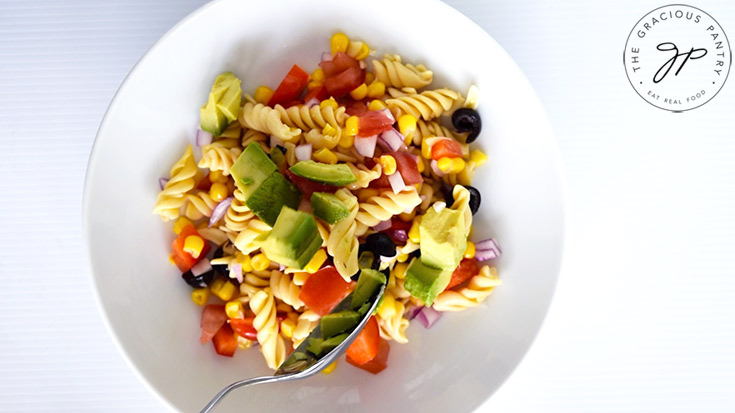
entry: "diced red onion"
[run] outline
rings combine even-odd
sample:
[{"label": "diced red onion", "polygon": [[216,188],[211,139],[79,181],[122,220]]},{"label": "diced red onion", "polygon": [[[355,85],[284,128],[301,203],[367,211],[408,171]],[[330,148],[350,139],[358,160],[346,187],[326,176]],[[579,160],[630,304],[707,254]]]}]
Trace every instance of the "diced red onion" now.
[{"label": "diced red onion", "polygon": [[373,157],[374,155],[376,144],[378,139],[376,134],[372,136],[364,137],[354,137],[354,145],[355,149],[361,156],[368,157]]},{"label": "diced red onion", "polygon": [[306,161],[311,159],[312,153],[312,144],[308,143],[310,144],[303,144],[296,147],[294,152],[296,157],[299,161]]},{"label": "diced red onion", "polygon": [[312,107],[320,104],[320,101],[315,97],[313,97],[304,103],[307,107],[311,108]]},{"label": "diced red onion", "polygon": [[405,147],[404,142],[405,137],[398,131],[394,127],[389,130],[381,133],[380,138],[378,142],[383,149],[389,152],[395,152]]},{"label": "diced red onion", "polygon": [[445,173],[439,169],[437,160],[432,160],[430,164],[430,166],[432,170],[437,176],[441,177],[445,176]]},{"label": "diced red onion", "polygon": [[331,53],[329,52],[323,52],[321,56],[321,61],[331,61],[333,57]]},{"label": "diced red onion", "polygon": [[402,229],[397,229],[399,230],[394,230],[393,229],[391,238],[399,242],[405,242],[409,239],[408,238],[406,231]]},{"label": "diced red onion", "polygon": [[395,173],[389,176],[388,177],[389,182],[394,193],[398,193],[404,189],[406,188],[403,178],[400,172],[396,171]]},{"label": "diced red onion", "polygon": [[494,259],[500,256],[502,252],[498,243],[492,238],[489,238],[475,243],[476,252],[475,255],[475,259],[479,262]]},{"label": "diced red onion", "polygon": [[390,228],[392,224],[392,220],[388,219],[390,220],[383,221],[374,226],[373,228],[376,232],[380,232],[386,230]]},{"label": "diced red onion", "polygon": [[270,135],[270,148],[273,148],[277,146],[283,146],[284,143],[278,138],[272,135]]},{"label": "diced red onion", "polygon": [[200,147],[211,143],[213,139],[213,135],[210,133],[199,129],[197,130],[196,139],[196,145]]},{"label": "diced red onion", "polygon": [[192,275],[196,277],[207,272],[212,270],[212,267],[209,260],[206,258],[204,258],[201,260],[191,268]]},{"label": "diced red onion", "polygon": [[232,278],[236,278],[240,284],[243,282],[243,277],[242,266],[239,262],[234,264],[230,265],[230,277]]},{"label": "diced red onion", "polygon": [[389,108],[385,108],[380,110],[380,113],[382,113],[394,123],[396,122],[396,120]]},{"label": "diced red onion", "polygon": [[216,205],[212,212],[212,214],[209,220],[208,227],[212,226],[221,219],[225,215],[227,211],[234,199],[233,197],[226,198]]},{"label": "diced red onion", "polygon": [[418,313],[424,308],[423,306],[419,306],[411,303],[412,304],[409,304],[404,313],[404,317],[409,321],[415,318]]},{"label": "diced red onion", "polygon": [[423,307],[416,316],[416,318],[426,329],[430,328],[442,315],[442,313],[436,310],[431,307]]},{"label": "diced red onion", "polygon": [[169,180],[169,178],[160,177],[158,181],[159,181],[159,185],[161,190],[163,190],[166,184]]}]

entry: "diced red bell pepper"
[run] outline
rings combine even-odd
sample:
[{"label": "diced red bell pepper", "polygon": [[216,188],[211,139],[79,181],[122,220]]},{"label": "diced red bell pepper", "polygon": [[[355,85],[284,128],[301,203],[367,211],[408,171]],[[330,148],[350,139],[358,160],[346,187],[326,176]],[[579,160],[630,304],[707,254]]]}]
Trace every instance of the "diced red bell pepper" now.
[{"label": "diced red bell pepper", "polygon": [[379,327],[375,316],[371,316],[364,328],[350,345],[346,351],[346,355],[353,361],[359,365],[362,365],[372,360],[377,356],[380,338],[379,331]]},{"label": "diced red bell pepper", "polygon": [[397,165],[397,170],[400,172],[405,184],[410,185],[418,184],[423,182],[423,178],[418,169],[417,162],[409,152],[396,152],[391,154],[395,158]]},{"label": "diced red bell pepper", "polygon": [[325,86],[321,85],[316,87],[307,93],[304,99],[304,103],[308,102],[313,99],[320,101],[327,99],[329,95]]},{"label": "diced red bell pepper", "polygon": [[237,349],[237,340],[232,329],[229,324],[224,324],[214,336],[212,340],[216,353],[223,356],[232,357]]},{"label": "diced red bell pepper", "polygon": [[358,364],[348,356],[346,357],[346,361],[351,364],[359,368],[369,372],[373,374],[377,374],[383,370],[387,367],[387,361],[389,354],[390,350],[390,346],[387,340],[380,338],[377,354],[374,359],[366,363],[362,364]]},{"label": "diced red bell pepper", "polygon": [[440,140],[432,145],[431,150],[431,155],[432,159],[437,160],[444,157],[453,158],[462,157],[462,148],[460,144],[456,141],[450,138]]},{"label": "diced red bell pepper", "polygon": [[253,325],[253,319],[255,319],[251,317],[241,319],[230,319],[229,322],[230,326],[234,331],[236,333],[246,339],[254,341],[257,340],[257,331]]},{"label": "diced red bell pepper", "polygon": [[200,339],[200,343],[204,344],[213,338],[214,336],[227,321],[227,317],[224,305],[206,305],[203,310],[200,325],[202,332]]},{"label": "diced red bell pepper", "polygon": [[351,67],[331,77],[326,77],[324,84],[329,94],[335,97],[341,97],[348,94],[350,92],[355,89],[363,83],[365,79],[365,71],[358,68]]},{"label": "diced red bell pepper", "polygon": [[337,270],[332,266],[325,266],[315,273],[308,277],[301,290],[299,297],[305,305],[318,314],[322,316],[329,313],[350,291],[351,283],[344,280]]},{"label": "diced red bell pepper", "polygon": [[479,273],[479,265],[475,259],[470,259],[464,258],[460,263],[458,267],[453,272],[449,283],[445,289],[447,290],[459,285],[463,283]]},{"label": "diced red bell pepper", "polygon": [[198,258],[194,258],[188,252],[184,251],[185,239],[191,235],[201,236],[193,225],[189,225],[184,227],[177,238],[172,243],[173,259],[178,268],[184,273],[190,270],[196,263],[207,255],[211,248],[208,242],[205,241],[204,246]]},{"label": "diced red bell pepper", "polygon": [[357,136],[365,137],[379,134],[391,129],[394,121],[381,111],[367,111],[365,114],[359,117]]},{"label": "diced red bell pepper", "polygon": [[293,65],[290,70],[274,92],[272,96],[268,102],[268,106],[274,106],[277,104],[282,104],[293,101],[297,101],[303,89],[307,84],[309,79],[309,74],[302,69],[297,65]]},{"label": "diced red bell pepper", "polygon": [[314,192],[324,192],[333,193],[337,191],[340,187],[319,183],[296,175],[287,169],[285,173],[289,179],[301,192],[303,196],[303,199],[309,200],[311,196]]}]

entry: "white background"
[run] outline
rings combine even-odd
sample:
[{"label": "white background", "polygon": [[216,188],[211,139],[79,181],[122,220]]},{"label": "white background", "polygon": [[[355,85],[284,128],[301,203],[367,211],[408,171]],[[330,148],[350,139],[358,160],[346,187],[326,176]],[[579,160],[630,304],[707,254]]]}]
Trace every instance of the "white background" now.
[{"label": "white background", "polygon": [[[569,219],[565,261],[554,303],[538,339],[518,369],[480,411],[511,412],[735,412],[735,269],[735,80],[731,80],[713,101],[689,113],[673,114],[647,105],[629,86],[621,60],[627,33],[644,14],[667,3],[660,1],[447,0],[489,32],[519,64],[537,90],[555,127],[567,178]],[[164,408],[136,379],[115,349],[95,306],[83,249],[81,225],[81,196],[86,164],[97,127],[109,101],[126,74],[147,49],[175,23],[202,4],[204,0],[54,1],[0,0],[0,322],[0,411],[159,411]],[[725,0],[690,3],[714,16],[735,43],[735,3]]]}]

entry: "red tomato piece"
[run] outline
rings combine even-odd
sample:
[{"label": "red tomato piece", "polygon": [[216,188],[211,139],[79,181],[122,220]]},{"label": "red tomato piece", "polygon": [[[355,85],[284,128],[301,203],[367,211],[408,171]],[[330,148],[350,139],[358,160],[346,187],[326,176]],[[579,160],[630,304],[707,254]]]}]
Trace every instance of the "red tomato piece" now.
[{"label": "red tomato piece", "polygon": [[407,232],[409,231],[412,225],[412,221],[408,222],[404,221],[399,218],[395,217],[391,219],[391,225],[390,230],[403,230]]},{"label": "red tomato piece", "polygon": [[330,77],[326,77],[324,84],[329,94],[335,97],[341,97],[347,94],[362,84],[365,78],[365,72],[358,68],[351,67]]},{"label": "red tomato piece", "polygon": [[397,170],[400,172],[405,184],[410,185],[418,184],[423,182],[423,178],[418,169],[417,162],[409,152],[397,152],[392,154],[396,161],[397,165]]},{"label": "red tomato piece", "polygon": [[479,267],[477,261],[474,259],[470,259],[464,258],[460,263],[458,267],[453,272],[449,283],[445,289],[447,290],[459,285],[468,280],[475,275],[479,274]]},{"label": "red tomato piece", "polygon": [[367,113],[368,109],[366,104],[362,101],[355,101],[351,99],[345,103],[346,109],[346,113],[351,116],[361,116]]},{"label": "red tomato piece", "polygon": [[202,333],[199,341],[203,344],[211,340],[214,336],[227,321],[227,317],[224,305],[206,305],[203,310],[200,325]]},{"label": "red tomato piece", "polygon": [[197,186],[197,189],[204,191],[209,191],[210,188],[212,183],[208,173],[208,175],[201,180]]},{"label": "red tomato piece", "polygon": [[348,356],[346,357],[346,361],[351,364],[359,368],[369,372],[373,374],[377,374],[383,370],[387,367],[387,361],[389,354],[390,350],[390,346],[387,340],[381,338],[379,343],[378,350],[376,357],[372,360],[366,363],[362,364],[358,364]]},{"label": "red tomato piece", "polygon": [[346,355],[353,361],[359,365],[362,365],[374,359],[377,356],[380,339],[378,323],[374,316],[371,316],[364,328],[351,344],[346,351]]},{"label": "red tomato piece", "polygon": [[257,340],[257,332],[253,325],[253,318],[251,317],[241,319],[230,319],[229,322],[230,326],[234,331],[236,333],[246,339],[254,341]]},{"label": "red tomato piece", "polygon": [[308,92],[304,99],[304,103],[308,102],[312,99],[317,99],[315,100],[321,101],[327,99],[329,96],[325,86],[322,85],[315,88]]},{"label": "red tomato piece", "polygon": [[350,291],[351,283],[344,280],[333,266],[327,266],[308,277],[301,290],[299,297],[311,310],[322,316],[329,313]]},{"label": "red tomato piece", "polygon": [[290,70],[274,92],[273,95],[268,102],[268,106],[273,106],[296,100],[298,99],[301,92],[308,82],[309,78],[309,74],[302,69],[297,65],[293,65]]},{"label": "red tomato piece", "polygon": [[214,336],[212,340],[216,353],[223,356],[232,357],[237,349],[237,341],[232,328],[228,324],[224,324]]},{"label": "red tomato piece", "polygon": [[462,157],[462,148],[458,141],[449,138],[438,141],[431,148],[431,155],[432,159],[437,160],[443,157],[453,158]]},{"label": "red tomato piece", "polygon": [[389,181],[388,176],[383,173],[379,178],[374,180],[370,182],[369,187],[369,188],[380,189],[387,188],[391,188],[390,182]]},{"label": "red tomato piece", "polygon": [[287,169],[285,173],[291,181],[302,193],[303,198],[310,200],[311,195],[315,192],[324,192],[333,193],[337,191],[340,187],[319,183],[296,175]]},{"label": "red tomato piece", "polygon": [[369,111],[360,117],[359,116],[357,136],[365,137],[379,134],[391,129],[394,121],[385,114],[380,111]]},{"label": "red tomato piece", "polygon": [[298,100],[293,100],[283,104],[281,105],[285,108],[288,108],[294,106],[301,105],[302,103],[302,101]]},{"label": "red tomato piece", "polygon": [[346,54],[347,53],[339,52],[330,60],[320,62],[319,65],[322,69],[326,77],[332,77],[349,68],[360,68],[359,61]]},{"label": "red tomato piece", "polygon": [[178,237],[172,242],[173,259],[179,269],[184,273],[188,271],[200,260],[205,257],[211,248],[208,242],[205,242],[203,249],[198,258],[193,258],[188,252],[184,251],[184,246],[186,237],[193,235],[201,236],[192,224],[184,227]]}]

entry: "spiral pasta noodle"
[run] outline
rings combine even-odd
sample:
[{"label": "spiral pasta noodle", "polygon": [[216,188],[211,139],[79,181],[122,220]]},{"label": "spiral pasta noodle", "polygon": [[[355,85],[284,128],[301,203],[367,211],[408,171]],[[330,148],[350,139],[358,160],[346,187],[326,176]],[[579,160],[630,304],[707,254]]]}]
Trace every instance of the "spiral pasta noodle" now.
[{"label": "spiral pasta noodle", "polygon": [[234,198],[224,217],[224,226],[222,229],[227,232],[234,233],[238,233],[246,229],[250,220],[255,216],[250,210],[245,203],[245,198],[239,189],[236,189],[233,194]]},{"label": "spiral pasta noodle", "polygon": [[275,269],[271,274],[270,281],[270,287],[273,293],[274,297],[281,300],[295,309],[298,310],[304,305],[299,296],[301,288],[293,282],[291,276]]},{"label": "spiral pasta noodle", "polygon": [[185,208],[185,216],[191,220],[197,220],[203,217],[210,217],[214,208],[218,202],[212,199],[206,191],[199,191],[194,194],[188,194],[186,198],[188,202]]},{"label": "spiral pasta noodle", "polygon": [[355,221],[359,206],[357,199],[351,192],[345,189],[339,189],[335,194],[345,205],[350,210],[348,217],[332,225],[327,244],[327,250],[329,254],[333,256],[334,265],[337,270],[344,279],[349,282],[350,277],[358,271],[358,256],[359,242],[355,233],[357,225]]},{"label": "spiral pasta noodle", "polygon": [[433,79],[433,73],[427,69],[423,65],[415,66],[411,64],[404,64],[399,55],[387,55],[381,60],[372,60],[373,67],[376,78],[388,87],[393,87],[398,88],[409,87],[418,89],[429,85]]},{"label": "spiral pasta noodle", "polygon": [[250,299],[250,307],[255,315],[253,322],[253,326],[257,332],[257,338],[268,367],[272,369],[277,369],[285,359],[286,355],[284,339],[279,335],[279,326],[276,316],[276,307],[274,298],[270,289],[266,289],[259,291]]},{"label": "spiral pasta noodle", "polygon": [[280,105],[276,105],[273,109],[280,114],[280,118],[282,122],[292,128],[297,128],[303,131],[307,131],[316,129],[321,130],[328,125],[337,132],[335,134],[336,139],[327,140],[325,143],[330,150],[335,147],[338,141],[346,121],[349,116],[345,113],[345,107],[340,107],[336,110],[331,106],[325,106],[315,105],[310,107],[306,105],[297,105],[286,108]]},{"label": "spiral pasta noodle", "polygon": [[386,104],[396,119],[405,114],[410,114],[419,119],[430,120],[439,117],[445,112],[451,109],[463,97],[457,92],[443,87],[442,89],[430,90],[415,94],[396,98],[387,99]]},{"label": "spiral pasta noodle", "polygon": [[241,109],[238,120],[242,127],[246,127],[252,129],[271,135],[285,142],[292,142],[298,139],[301,133],[300,129],[290,127],[282,121],[280,112],[274,109],[259,103],[254,105],[252,102],[247,102]]},{"label": "spiral pasta noodle", "polygon": [[420,210],[425,212],[434,201],[434,194],[436,190],[432,184],[426,180],[421,184],[419,191],[420,197],[421,199]]},{"label": "spiral pasta noodle", "polygon": [[348,166],[356,178],[356,181],[347,185],[346,187],[351,190],[355,190],[365,188],[367,188],[373,180],[380,178],[382,172],[382,168],[380,164],[376,163],[372,169],[368,168],[363,164],[356,165],[352,162],[347,162]]},{"label": "spiral pasta noodle", "polygon": [[312,310],[307,310],[299,315],[292,335],[293,345],[296,347],[303,342],[303,341],[315,327],[319,324],[320,316]]},{"label": "spiral pasta noodle", "polygon": [[377,320],[380,331],[380,336],[385,339],[394,340],[400,343],[408,343],[405,331],[409,324],[409,321],[403,317],[405,309],[404,304],[396,300],[392,292],[386,291],[383,296],[383,300],[377,312]]},{"label": "spiral pasta noodle", "polygon": [[230,175],[230,169],[240,155],[241,151],[238,147],[228,149],[220,142],[214,142],[202,147],[202,157],[198,164],[198,168],[207,168],[213,171],[222,171],[223,175]]},{"label": "spiral pasta noodle", "polygon": [[391,191],[387,191],[377,196],[370,197],[366,202],[360,203],[358,212],[355,219],[358,223],[356,233],[358,236],[364,234],[369,228],[389,219],[393,216],[412,209],[420,204],[421,200],[414,185],[405,190],[397,194]]},{"label": "spiral pasta noodle", "polygon": [[194,177],[197,172],[197,168],[194,158],[192,147],[189,145],[179,160],[175,163],[170,172],[170,178],[158,195],[155,207],[153,213],[160,215],[163,221],[173,220],[179,217],[181,206],[187,201],[185,196],[195,185],[195,181]]},{"label": "spiral pasta noodle", "polygon": [[434,301],[433,308],[439,311],[460,311],[470,307],[476,306],[486,299],[501,282],[498,276],[496,268],[485,265],[480,268],[479,273],[471,278],[468,286],[458,291],[450,290],[445,291],[439,294]]},{"label": "spiral pasta noodle", "polygon": [[258,218],[254,218],[249,220],[246,227],[238,233],[233,243],[237,249],[244,254],[248,254],[260,248],[257,238],[263,234],[271,230],[272,228]]},{"label": "spiral pasta noodle", "polygon": [[470,227],[472,226],[472,222],[473,216],[469,205],[470,199],[470,194],[468,189],[461,185],[455,185],[453,189],[453,195],[454,201],[450,208],[462,212],[464,218],[466,234],[469,234]]},{"label": "spiral pasta noodle", "polygon": [[340,138],[340,134],[329,135],[331,134],[324,134],[317,129],[313,129],[304,134],[304,139],[313,146],[313,149],[317,149],[324,148],[332,149],[336,147],[338,143]]},{"label": "spiral pasta noodle", "polygon": [[418,120],[417,124],[417,128],[412,138],[415,145],[420,145],[424,139],[432,137],[450,137],[460,142],[464,142],[466,138],[467,133],[457,133],[435,121],[430,121]]}]

